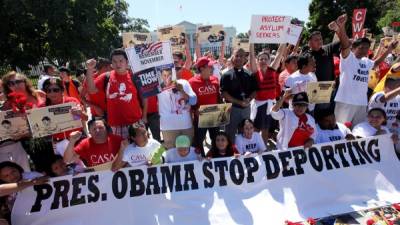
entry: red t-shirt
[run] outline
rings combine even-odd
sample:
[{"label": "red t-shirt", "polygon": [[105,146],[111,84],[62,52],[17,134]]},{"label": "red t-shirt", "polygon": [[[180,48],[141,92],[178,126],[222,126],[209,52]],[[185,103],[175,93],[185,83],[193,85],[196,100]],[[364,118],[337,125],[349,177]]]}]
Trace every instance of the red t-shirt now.
[{"label": "red t-shirt", "polygon": [[189,82],[191,86],[197,97],[197,103],[195,107],[196,108],[197,108],[201,105],[218,104],[219,94],[219,83],[218,78],[214,76],[210,76],[209,80],[206,80],[202,79],[200,75],[196,75],[196,76],[190,79]]},{"label": "red t-shirt", "polygon": [[263,74],[260,69],[255,73],[256,81],[257,79],[258,88],[255,99],[258,100],[262,101],[263,100],[276,99],[276,97],[280,95],[280,87],[278,81],[278,74],[273,70],[268,68],[266,74]]},{"label": "red t-shirt", "polygon": [[[52,135],[53,139],[57,141],[60,141],[64,139],[69,138],[69,136],[72,132],[76,131],[80,131],[83,129],[81,128],[77,128],[72,130],[60,133],[59,133]],[[80,105],[80,103],[76,98],[72,97],[63,97],[63,100],[61,104],[70,102],[74,102],[78,105]],[[46,105],[46,102],[42,102],[38,107],[45,107],[50,105]]]},{"label": "red t-shirt", "polygon": [[314,132],[314,128],[308,124],[307,123],[308,119],[306,114],[304,114],[299,117],[299,122],[298,126],[294,132],[288,145],[288,147],[292,147],[303,146],[305,143],[311,136]]},{"label": "red t-shirt", "polygon": [[158,112],[158,100],[157,96],[151,96],[147,98],[148,106],[147,112],[148,114],[150,113],[154,113]]},{"label": "red t-shirt", "polygon": [[141,119],[142,115],[141,105],[140,105],[138,92],[131,78],[131,75],[128,70],[125,75],[117,75],[114,69],[110,73],[109,81],[106,88],[104,84],[106,73],[104,73],[97,78],[96,77],[95,83],[98,90],[97,94],[91,94],[90,97],[92,99],[96,102],[98,101],[102,101],[102,96],[106,95],[107,116],[108,122],[110,126],[124,126],[135,123]]},{"label": "red t-shirt", "polygon": [[184,79],[189,81],[193,76],[193,73],[189,70],[185,68],[181,68],[178,73],[179,73],[180,77],[180,79]]},{"label": "red t-shirt", "polygon": [[[95,93],[99,95],[99,97],[97,98],[90,98],[90,95],[88,94],[86,95],[86,99],[91,103],[98,106],[99,107],[104,111],[106,111],[106,100],[105,93],[103,92],[100,93]],[[82,86],[84,87],[82,88],[88,90],[88,85],[86,79],[85,79]],[[95,111],[95,110],[90,107],[91,111],[91,114],[94,116],[98,116]],[[93,79],[95,79],[101,74],[96,73],[94,74],[93,75]]]},{"label": "red t-shirt", "polygon": [[86,165],[90,167],[106,163],[114,160],[119,150],[121,143],[122,139],[123,138],[117,135],[109,134],[106,142],[102,144],[96,144],[92,138],[86,138],[79,143],[73,150],[80,156],[80,158],[84,161]]}]

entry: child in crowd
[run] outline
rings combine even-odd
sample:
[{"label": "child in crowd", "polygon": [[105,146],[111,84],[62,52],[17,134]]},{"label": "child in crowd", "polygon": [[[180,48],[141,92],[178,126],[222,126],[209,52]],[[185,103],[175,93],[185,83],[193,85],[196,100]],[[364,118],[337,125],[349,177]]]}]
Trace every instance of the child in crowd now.
[{"label": "child in crowd", "polygon": [[223,131],[219,131],[216,135],[214,139],[212,141],[212,146],[210,150],[207,153],[206,158],[210,158],[231,157],[240,155],[237,149],[232,143],[227,133]]},{"label": "child in crowd", "polygon": [[122,141],[120,149],[118,155],[112,166],[112,171],[116,171],[128,165],[132,167],[136,167],[144,165],[151,165],[160,164],[162,161],[161,156],[165,149],[159,142],[153,139],[149,139],[147,131],[144,126],[133,127],[135,126],[129,126],[128,130],[129,134],[130,145],[127,141]]},{"label": "child in crowd", "polygon": [[239,153],[243,155],[247,155],[253,153],[261,153],[267,150],[264,142],[259,132],[254,132],[254,124],[252,120],[248,119],[244,119],[239,125],[239,133],[236,137],[235,142],[236,146],[238,149]]},{"label": "child in crowd", "polygon": [[169,163],[180,162],[196,160],[201,159],[201,156],[195,152],[195,148],[191,147],[190,138],[185,135],[181,135],[176,138],[175,147],[163,153],[163,156],[165,163]]}]

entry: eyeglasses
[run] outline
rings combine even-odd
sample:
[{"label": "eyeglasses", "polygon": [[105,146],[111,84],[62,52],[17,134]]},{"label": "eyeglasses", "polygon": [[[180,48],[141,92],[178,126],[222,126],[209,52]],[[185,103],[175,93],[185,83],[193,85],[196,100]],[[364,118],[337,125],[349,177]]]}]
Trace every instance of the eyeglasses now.
[{"label": "eyeglasses", "polygon": [[50,88],[46,90],[46,93],[57,93],[61,92],[61,89],[59,88]]},{"label": "eyeglasses", "polygon": [[24,83],[24,80],[11,80],[7,82],[7,85],[10,86],[18,85],[19,84]]}]

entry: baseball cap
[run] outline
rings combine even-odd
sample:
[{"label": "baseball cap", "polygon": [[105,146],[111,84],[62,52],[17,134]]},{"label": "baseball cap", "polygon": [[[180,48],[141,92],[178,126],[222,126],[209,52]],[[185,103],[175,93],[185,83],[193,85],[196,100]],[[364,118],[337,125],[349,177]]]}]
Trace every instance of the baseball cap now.
[{"label": "baseball cap", "polygon": [[189,137],[186,135],[181,135],[176,138],[175,147],[178,148],[186,148],[190,147],[191,144],[190,141]]},{"label": "baseball cap", "polygon": [[213,62],[207,57],[202,57],[198,59],[195,65],[197,69],[198,69],[207,65],[211,67],[213,66]]},{"label": "baseball cap", "polygon": [[63,66],[61,67],[59,67],[58,70],[60,72],[65,72],[70,73],[70,71],[67,67]]},{"label": "baseball cap", "polygon": [[292,104],[308,104],[309,102],[307,94],[305,92],[302,92],[295,94],[292,101]]}]

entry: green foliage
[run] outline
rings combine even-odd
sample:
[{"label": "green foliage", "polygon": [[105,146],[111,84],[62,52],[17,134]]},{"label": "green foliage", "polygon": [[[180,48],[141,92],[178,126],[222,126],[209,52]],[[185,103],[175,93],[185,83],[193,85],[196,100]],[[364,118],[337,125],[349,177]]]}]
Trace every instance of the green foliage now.
[{"label": "green foliage", "polygon": [[148,25],[147,20],[129,18],[127,15],[128,5],[124,0],[64,0],[60,1],[48,0],[21,0],[17,1],[13,0],[4,0],[0,2],[0,13],[1,17],[0,24],[0,50],[3,54],[0,55],[1,66],[8,65],[25,69],[30,65],[36,65],[46,58],[51,62],[60,65],[70,62],[73,64],[84,61],[86,58],[97,56],[108,57],[111,49],[122,46],[122,40],[120,36],[120,31],[131,30],[144,31]]},{"label": "green foliage", "polygon": [[346,27],[348,35],[351,36],[351,24],[352,20],[353,10],[357,8],[367,8],[367,13],[364,28],[368,28],[370,32],[376,35],[380,35],[381,31],[377,24],[378,20],[384,15],[388,8],[392,6],[392,1],[386,0],[365,0],[361,1],[359,0],[355,1],[343,0],[312,0],[309,6],[309,10],[310,14],[309,21],[307,24],[308,32],[319,30],[323,35],[325,41],[329,42],[332,40],[334,33],[329,30],[328,24],[342,14],[346,13],[348,17],[348,21]]},{"label": "green foliage", "polygon": [[378,22],[378,26],[381,28],[388,26],[391,26],[391,23],[394,22],[400,22],[400,0],[395,0],[397,1],[393,1],[391,5],[388,7],[390,7],[389,10],[387,10],[385,15],[381,18],[380,18]]}]

